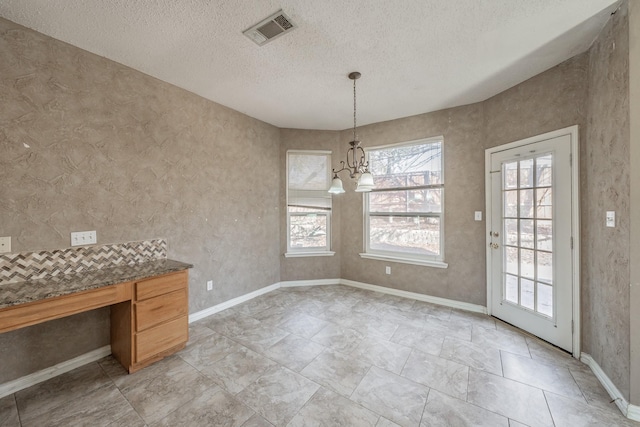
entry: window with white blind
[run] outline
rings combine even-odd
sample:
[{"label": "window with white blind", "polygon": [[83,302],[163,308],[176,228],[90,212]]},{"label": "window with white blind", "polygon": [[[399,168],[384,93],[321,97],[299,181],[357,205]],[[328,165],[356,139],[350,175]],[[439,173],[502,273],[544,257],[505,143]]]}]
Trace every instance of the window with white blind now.
[{"label": "window with white blind", "polygon": [[375,180],[375,189],[365,195],[365,253],[360,255],[364,258],[380,259],[445,268],[443,252],[444,187],[442,137],[438,137],[381,147],[368,148],[370,168]]},{"label": "window with white blind", "polygon": [[331,183],[331,151],[289,150],[287,154],[287,240],[288,244],[286,256],[311,256],[334,255],[330,250],[331,243],[330,239],[332,199],[328,189]]}]

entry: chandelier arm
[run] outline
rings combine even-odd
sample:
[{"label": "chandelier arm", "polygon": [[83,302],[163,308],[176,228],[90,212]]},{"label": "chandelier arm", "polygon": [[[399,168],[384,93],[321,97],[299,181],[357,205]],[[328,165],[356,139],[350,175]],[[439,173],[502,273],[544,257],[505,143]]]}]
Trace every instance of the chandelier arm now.
[{"label": "chandelier arm", "polygon": [[347,169],[349,168],[345,167],[345,163],[344,161],[340,161],[342,168],[338,170],[332,168],[332,172],[334,175],[338,175],[336,174],[340,173],[345,170],[349,170]]}]

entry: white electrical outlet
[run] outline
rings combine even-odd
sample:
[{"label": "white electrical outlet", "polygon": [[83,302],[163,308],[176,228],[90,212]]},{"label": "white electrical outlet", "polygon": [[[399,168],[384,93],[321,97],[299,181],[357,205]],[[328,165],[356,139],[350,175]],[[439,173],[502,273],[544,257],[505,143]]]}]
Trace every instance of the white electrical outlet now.
[{"label": "white electrical outlet", "polygon": [[11,236],[6,236],[8,237],[0,237],[0,253],[4,253],[11,252]]},{"label": "white electrical outlet", "polygon": [[607,211],[606,214],[606,227],[615,227],[615,211]]},{"label": "white electrical outlet", "polygon": [[86,231],[82,232],[71,232],[71,246],[77,246],[95,244],[97,243],[97,235],[96,231]]},{"label": "white electrical outlet", "polygon": [[207,291],[209,291],[213,290],[213,282],[214,281],[210,280],[208,281],[207,282]]},{"label": "white electrical outlet", "polygon": [[474,214],[475,221],[482,221],[482,211],[475,211],[475,216]]},{"label": "white electrical outlet", "polygon": [[386,266],[385,269],[385,273],[388,275],[392,274],[391,273],[391,268],[390,266]]}]

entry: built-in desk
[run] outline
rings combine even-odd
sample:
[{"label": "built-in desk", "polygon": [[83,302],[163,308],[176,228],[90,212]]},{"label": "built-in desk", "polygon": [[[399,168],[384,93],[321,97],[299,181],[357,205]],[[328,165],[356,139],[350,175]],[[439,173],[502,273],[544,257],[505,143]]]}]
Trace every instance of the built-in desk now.
[{"label": "built-in desk", "polygon": [[188,269],[191,265],[172,260],[163,259],[144,263],[90,271],[24,282],[0,285],[0,333],[111,305],[111,348],[113,356],[131,373],[183,348],[188,340]]}]

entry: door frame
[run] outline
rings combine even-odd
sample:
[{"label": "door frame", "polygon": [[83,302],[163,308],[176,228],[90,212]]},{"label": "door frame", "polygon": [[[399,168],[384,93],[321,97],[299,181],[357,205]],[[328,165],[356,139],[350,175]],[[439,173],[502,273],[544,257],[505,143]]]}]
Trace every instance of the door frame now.
[{"label": "door frame", "polygon": [[491,156],[495,153],[535,143],[569,134],[571,147],[570,163],[571,167],[571,205],[572,267],[572,336],[573,348],[572,355],[579,360],[581,353],[581,344],[580,275],[580,175],[579,139],[578,124],[565,128],[527,138],[491,148],[485,149],[485,192],[486,212],[485,219],[486,231],[485,236],[486,240],[485,253],[486,263],[487,313],[492,316],[492,271],[491,254],[489,250],[492,213]]}]

